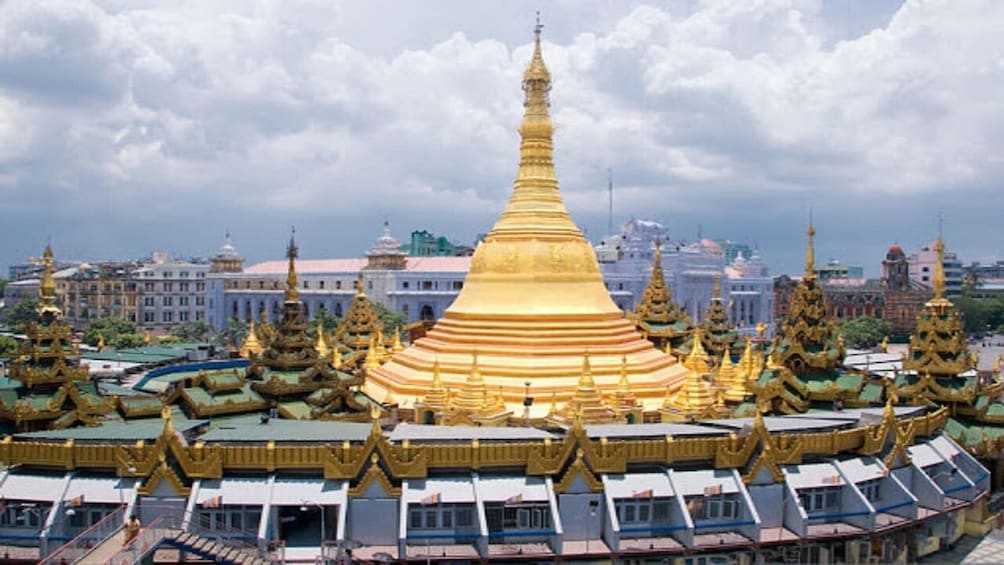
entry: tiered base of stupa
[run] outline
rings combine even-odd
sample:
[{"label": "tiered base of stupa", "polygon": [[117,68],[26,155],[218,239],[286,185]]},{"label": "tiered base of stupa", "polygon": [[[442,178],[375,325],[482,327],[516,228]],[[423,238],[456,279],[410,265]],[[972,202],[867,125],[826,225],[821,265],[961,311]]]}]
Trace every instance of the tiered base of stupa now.
[{"label": "tiered base of stupa", "polygon": [[366,379],[366,391],[378,400],[384,400],[389,390],[398,404],[407,408],[422,399],[432,386],[434,363],[438,360],[443,386],[455,394],[468,377],[476,352],[478,369],[486,384],[489,395],[496,396],[500,390],[508,409],[518,416],[525,415],[523,405],[529,382],[529,395],[534,398],[530,417],[544,417],[553,399],[560,405],[572,399],[581,375],[584,355],[588,351],[596,388],[605,395],[614,395],[620,378],[621,366],[625,365],[632,392],[646,409],[654,410],[660,407],[668,386],[673,393],[684,381],[688,371],[672,357],[657,350],[634,329],[632,324],[617,313],[549,317],[544,321],[531,315],[484,318],[462,317],[448,312],[424,337],[379,368],[369,372]]}]

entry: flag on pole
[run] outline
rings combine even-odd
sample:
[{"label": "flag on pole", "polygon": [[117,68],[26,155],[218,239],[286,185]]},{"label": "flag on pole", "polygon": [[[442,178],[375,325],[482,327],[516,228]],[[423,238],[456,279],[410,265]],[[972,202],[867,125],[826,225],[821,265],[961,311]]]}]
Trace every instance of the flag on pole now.
[{"label": "flag on pole", "polygon": [[518,504],[523,502],[523,497],[522,493],[518,493],[509,497],[505,500],[505,504]]},{"label": "flag on pole", "polygon": [[718,495],[722,493],[722,484],[715,484],[713,485],[705,486],[703,489],[704,496],[713,496]]},{"label": "flag on pole", "polygon": [[829,475],[822,478],[822,483],[828,485],[841,485],[840,475]]},{"label": "flag on pole", "polygon": [[64,507],[69,508],[75,508],[83,506],[84,500],[84,495],[82,494],[69,499],[64,501]]},{"label": "flag on pole", "polygon": [[423,505],[428,505],[439,504],[441,499],[440,495],[441,494],[437,492],[424,497],[420,499],[419,503]]},{"label": "flag on pole", "polygon": [[653,490],[650,488],[648,489],[634,491],[631,496],[633,498],[652,498],[653,494]]},{"label": "flag on pole", "polygon": [[222,507],[222,496],[218,495],[202,501],[201,504],[202,507],[207,508],[214,509]]}]

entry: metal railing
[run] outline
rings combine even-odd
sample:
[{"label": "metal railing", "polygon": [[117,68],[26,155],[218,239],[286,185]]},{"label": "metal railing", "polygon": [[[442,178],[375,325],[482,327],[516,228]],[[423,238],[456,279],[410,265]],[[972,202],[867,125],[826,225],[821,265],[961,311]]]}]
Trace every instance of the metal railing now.
[{"label": "metal railing", "polygon": [[44,558],[39,565],[49,565],[58,563],[75,561],[112,536],[123,527],[126,505],[119,507]]},{"label": "metal railing", "polygon": [[158,517],[147,527],[143,528],[136,537],[125,545],[106,562],[110,565],[133,565],[142,561],[146,555],[157,548],[165,538],[176,535],[182,531],[182,518],[176,515],[166,514]]}]

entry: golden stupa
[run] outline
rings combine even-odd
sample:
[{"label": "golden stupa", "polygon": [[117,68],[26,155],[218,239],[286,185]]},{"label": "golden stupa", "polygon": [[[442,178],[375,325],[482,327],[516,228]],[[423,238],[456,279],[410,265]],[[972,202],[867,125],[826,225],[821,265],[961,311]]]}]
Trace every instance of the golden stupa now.
[{"label": "golden stupa", "polygon": [[527,391],[538,400],[531,408],[532,417],[546,416],[546,397],[562,403],[572,401],[581,373],[583,350],[589,350],[593,377],[598,391],[615,391],[624,365],[636,399],[653,410],[658,407],[669,386],[675,391],[685,379],[687,371],[641,336],[613,302],[604,284],[593,248],[570,218],[559,192],[553,162],[552,125],[549,112],[550,75],[542,59],[539,26],[532,59],[524,74],[525,112],[520,131],[520,163],[510,200],[495,226],[475,251],[461,293],[427,335],[367,374],[366,391],[380,401],[389,394],[402,406],[412,405],[430,391],[438,358],[443,386],[457,391],[467,379],[476,349],[478,368],[487,387],[500,390],[507,407],[518,415],[524,414],[523,401]]}]

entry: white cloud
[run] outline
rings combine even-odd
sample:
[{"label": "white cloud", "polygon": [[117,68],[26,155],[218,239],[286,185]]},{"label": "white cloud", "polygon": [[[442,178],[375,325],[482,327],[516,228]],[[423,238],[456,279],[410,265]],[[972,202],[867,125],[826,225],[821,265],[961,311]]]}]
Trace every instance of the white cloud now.
[{"label": "white cloud", "polygon": [[[440,14],[445,24],[407,5],[377,3],[367,11],[358,5],[321,2],[142,3],[9,0],[0,6],[0,160],[5,166],[0,189],[27,214],[33,211],[28,195],[45,194],[68,214],[95,201],[116,203],[102,212],[126,224],[154,201],[162,212],[208,224],[233,213],[248,225],[265,226],[275,218],[331,218],[328,253],[358,253],[375,234],[383,214],[391,214],[402,231],[424,228],[469,237],[488,228],[505,198],[516,168],[521,74],[530,53],[529,36],[490,35],[526,19],[522,5],[491,6],[481,20],[459,5]],[[554,76],[553,104],[559,173],[569,205],[589,222],[605,212],[606,168],[615,168],[620,212],[658,216],[697,214],[691,221],[715,224],[700,213],[758,202],[762,230],[825,191],[905,199],[951,187],[962,196],[1000,183],[1004,44],[998,39],[1004,4],[989,1],[907,1],[887,22],[869,12],[854,16],[866,32],[841,36],[826,2],[765,0],[754,2],[715,1],[618,7],[557,3],[544,13],[559,31],[545,34],[545,56]],[[159,247],[182,232],[222,231],[214,226],[155,232],[130,239],[136,246]],[[17,232],[2,235],[39,240],[43,234]],[[268,234],[256,232],[247,241],[259,247]]]}]

